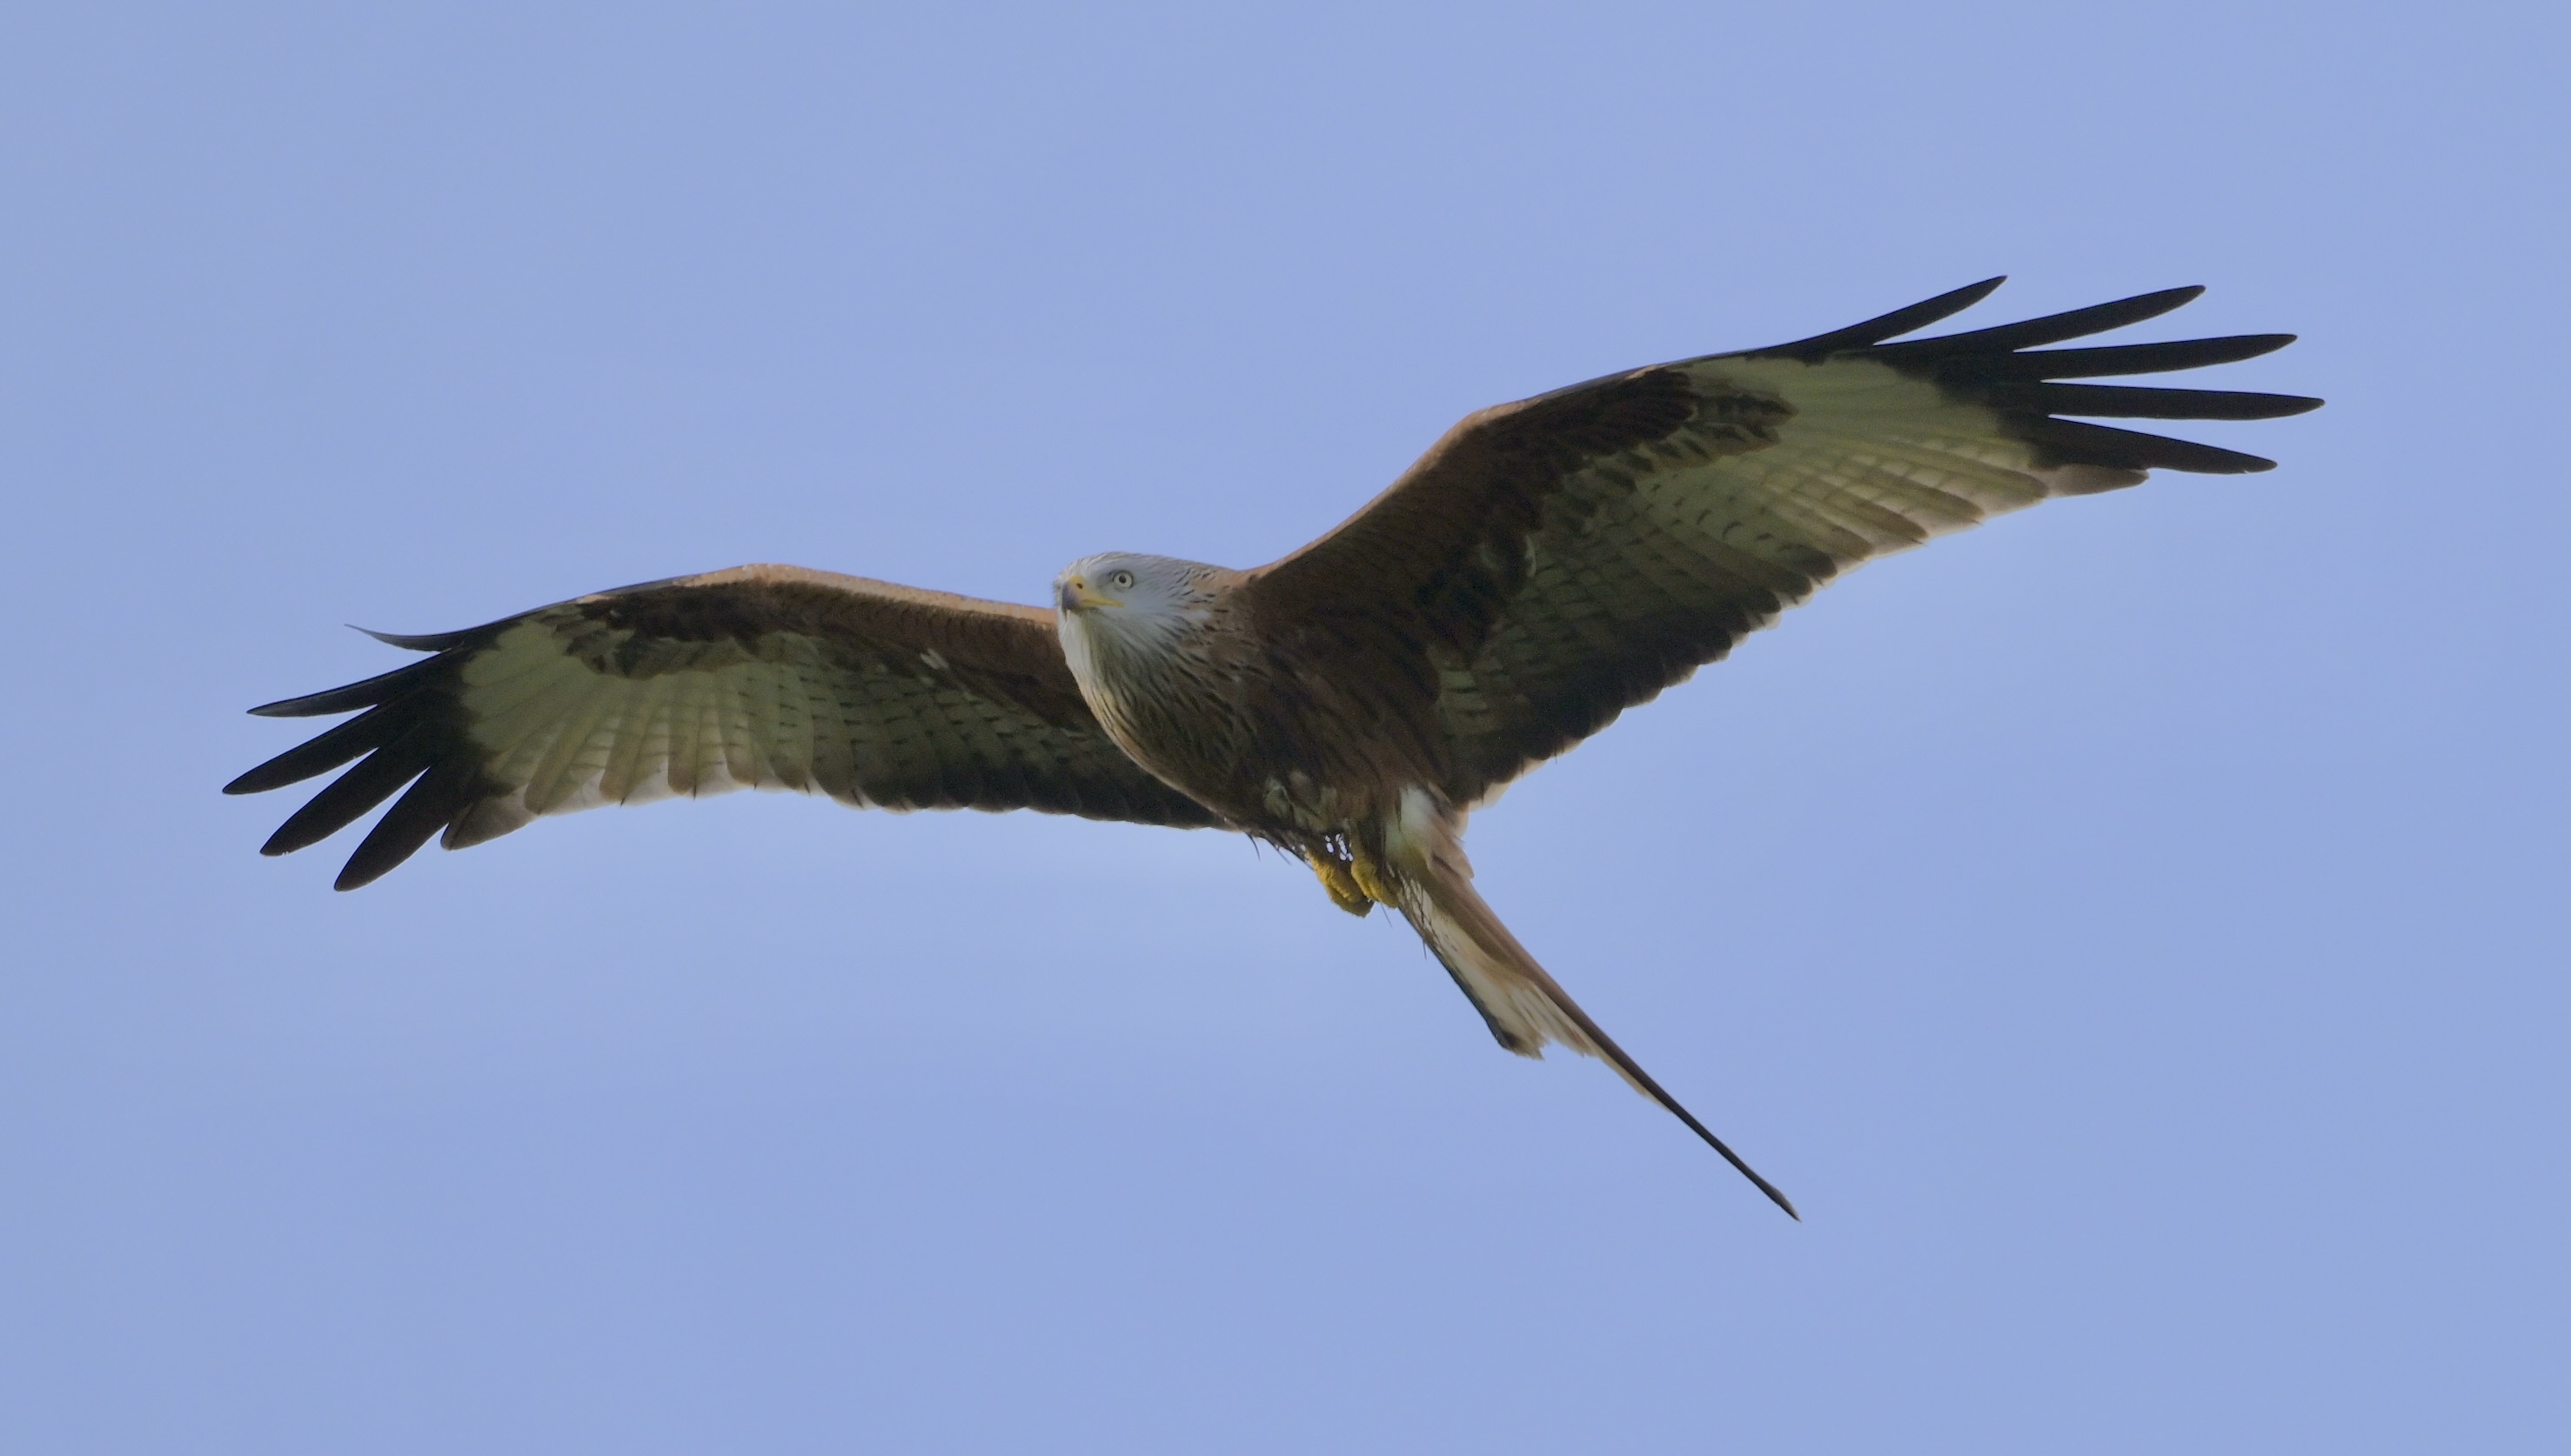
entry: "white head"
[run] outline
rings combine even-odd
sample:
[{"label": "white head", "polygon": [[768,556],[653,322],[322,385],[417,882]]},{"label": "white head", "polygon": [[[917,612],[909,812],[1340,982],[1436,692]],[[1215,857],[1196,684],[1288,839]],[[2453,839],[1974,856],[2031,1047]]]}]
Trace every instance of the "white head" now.
[{"label": "white head", "polygon": [[1055,583],[1060,635],[1077,671],[1090,653],[1148,652],[1165,646],[1208,618],[1215,596],[1212,579],[1220,570],[1202,564],[1134,553],[1104,553],[1073,563],[1059,575]]}]

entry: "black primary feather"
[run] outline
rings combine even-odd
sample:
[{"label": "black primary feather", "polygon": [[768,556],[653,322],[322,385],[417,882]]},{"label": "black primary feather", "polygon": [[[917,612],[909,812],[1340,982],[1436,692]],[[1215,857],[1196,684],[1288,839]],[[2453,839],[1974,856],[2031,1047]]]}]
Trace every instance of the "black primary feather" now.
[{"label": "black primary feather", "polygon": [[2225,420],[2267,419],[2303,413],[2322,405],[2317,398],[2256,392],[2101,385],[2052,381],[2178,370],[2254,358],[2294,341],[2292,334],[2265,334],[2056,350],[2038,347],[2138,323],[2168,313],[2203,294],[2202,285],[2171,288],[1998,326],[1927,338],[1886,342],[1984,298],[2002,280],[1993,278],[1812,339],[1747,352],[1753,358],[1784,357],[1816,364],[1832,358],[1865,358],[1933,382],[1948,395],[1990,407],[2009,434],[2037,447],[2041,464],[2138,472],[2158,468],[2204,473],[2248,473],[2272,469],[2273,460],[2204,444],[2083,422],[2063,416]]}]

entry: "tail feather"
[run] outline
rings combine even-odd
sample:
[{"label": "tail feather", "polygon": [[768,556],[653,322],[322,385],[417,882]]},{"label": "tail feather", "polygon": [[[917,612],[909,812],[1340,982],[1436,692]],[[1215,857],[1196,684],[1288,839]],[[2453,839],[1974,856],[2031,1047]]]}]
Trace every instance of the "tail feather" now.
[{"label": "tail feather", "polygon": [[1637,1091],[1675,1116],[1791,1216],[1800,1219],[1792,1203],[1698,1120],[1610,1038],[1523,947],[1471,885],[1469,867],[1451,842],[1400,867],[1397,906],[1483,1017],[1502,1048],[1524,1056],[1540,1057],[1545,1042],[1555,1042],[1608,1063]]}]

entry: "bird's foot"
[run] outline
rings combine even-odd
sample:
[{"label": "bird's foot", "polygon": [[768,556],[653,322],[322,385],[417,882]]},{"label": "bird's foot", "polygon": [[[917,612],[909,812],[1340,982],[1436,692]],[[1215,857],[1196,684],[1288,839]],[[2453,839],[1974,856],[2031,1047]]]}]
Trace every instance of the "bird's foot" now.
[{"label": "bird's foot", "polygon": [[1363,917],[1371,911],[1373,901],[1352,875],[1348,866],[1327,857],[1315,857],[1312,866],[1323,888],[1337,907],[1352,915]]},{"label": "bird's foot", "polygon": [[1348,867],[1348,875],[1366,898],[1374,902],[1390,905],[1396,904],[1395,898],[1382,874],[1381,866],[1367,854],[1360,852],[1351,857]]}]

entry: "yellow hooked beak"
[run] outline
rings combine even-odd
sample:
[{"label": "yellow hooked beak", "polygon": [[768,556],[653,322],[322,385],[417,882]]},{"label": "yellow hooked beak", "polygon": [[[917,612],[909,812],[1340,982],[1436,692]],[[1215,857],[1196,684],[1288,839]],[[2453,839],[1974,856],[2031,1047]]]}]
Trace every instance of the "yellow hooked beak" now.
[{"label": "yellow hooked beak", "polygon": [[1075,612],[1098,607],[1121,607],[1125,604],[1119,600],[1095,593],[1083,576],[1071,576],[1061,580],[1058,586],[1058,600],[1061,611]]}]

